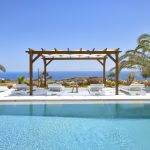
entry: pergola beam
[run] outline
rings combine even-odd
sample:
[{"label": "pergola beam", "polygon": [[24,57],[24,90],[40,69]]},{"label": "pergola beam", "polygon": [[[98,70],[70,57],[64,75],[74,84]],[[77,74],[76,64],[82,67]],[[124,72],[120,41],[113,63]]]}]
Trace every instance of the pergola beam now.
[{"label": "pergola beam", "polygon": [[[46,64],[47,67],[50,63],[51,63],[53,59],[49,60]],[[45,60],[46,60],[46,59],[45,58]]]},{"label": "pergola beam", "polygon": [[[97,50],[93,51],[58,51],[60,50],[52,51],[35,51],[34,49],[33,53],[36,54],[42,54],[40,55],[45,54],[109,54],[107,55],[112,54],[116,54],[116,51],[95,51]],[[29,53],[29,51],[25,51],[28,53]],[[122,51],[117,51],[120,52]]]},{"label": "pergola beam", "polygon": [[42,54],[37,54],[37,55],[32,61],[33,64],[41,55]]},{"label": "pergola beam", "polygon": [[116,63],[116,59],[115,59],[110,55],[112,54],[107,54],[107,55],[112,61]]},{"label": "pergola beam", "polygon": [[102,61],[98,59],[96,60],[103,66],[104,65]]},{"label": "pergola beam", "polygon": [[94,57],[96,58],[68,58],[70,57],[66,58],[58,58],[52,57],[54,58],[43,58],[47,60],[53,60],[51,59],[56,60],[95,60],[100,59],[98,60],[103,60],[105,58]]}]

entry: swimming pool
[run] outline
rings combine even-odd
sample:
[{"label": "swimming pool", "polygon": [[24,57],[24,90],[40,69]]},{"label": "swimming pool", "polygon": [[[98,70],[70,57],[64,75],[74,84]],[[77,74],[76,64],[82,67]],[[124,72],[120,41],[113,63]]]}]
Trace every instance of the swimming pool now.
[{"label": "swimming pool", "polygon": [[150,145],[149,141],[150,137],[150,104],[104,104],[106,105],[98,104],[67,104],[59,105],[61,104],[51,105],[37,105],[33,105],[0,105],[0,149],[8,150],[15,150],[33,150],[37,149],[44,150],[50,149],[51,150],[84,150],[82,149],[91,150],[107,150],[105,149],[114,150],[150,150]]}]

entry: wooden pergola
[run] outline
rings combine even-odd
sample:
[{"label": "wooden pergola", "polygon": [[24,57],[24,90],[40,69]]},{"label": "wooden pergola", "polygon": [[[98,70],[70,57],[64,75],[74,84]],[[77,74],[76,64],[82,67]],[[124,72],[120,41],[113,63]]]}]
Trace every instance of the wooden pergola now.
[{"label": "wooden pergola", "polygon": [[118,84],[119,78],[119,53],[121,52],[118,47],[118,49],[106,49],[108,48],[101,50],[95,50],[95,48],[91,50],[86,50],[81,48],[78,50],[70,50],[69,48],[66,50],[59,50],[55,48],[50,50],[46,50],[42,48],[41,50],[34,50],[30,48],[28,49],[30,50],[26,51],[29,55],[30,80],[30,95],[32,95],[33,91],[33,64],[37,59],[41,57],[43,59],[44,65],[44,85],[46,88],[46,82],[47,66],[54,60],[97,60],[103,67],[103,82],[105,85],[106,81],[106,59],[109,58],[115,63],[115,92],[117,96],[119,93],[119,82]]}]

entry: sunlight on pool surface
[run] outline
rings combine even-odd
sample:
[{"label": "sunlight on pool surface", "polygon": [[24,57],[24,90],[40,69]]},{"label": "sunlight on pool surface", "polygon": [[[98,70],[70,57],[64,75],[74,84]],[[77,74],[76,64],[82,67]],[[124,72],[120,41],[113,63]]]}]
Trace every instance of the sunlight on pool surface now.
[{"label": "sunlight on pool surface", "polygon": [[112,150],[149,150],[150,145],[149,141],[150,137],[150,119],[108,119],[78,118],[52,117],[30,116],[0,116],[0,149],[5,150],[37,150],[35,149],[44,150],[61,150],[59,149],[68,150],[84,150],[82,149],[91,150],[107,150],[105,149]]}]

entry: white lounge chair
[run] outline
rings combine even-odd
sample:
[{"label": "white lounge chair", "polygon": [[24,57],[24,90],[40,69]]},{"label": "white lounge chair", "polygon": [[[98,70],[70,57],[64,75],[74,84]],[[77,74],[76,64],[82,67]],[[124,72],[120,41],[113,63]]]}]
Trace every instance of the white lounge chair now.
[{"label": "white lounge chair", "polygon": [[8,87],[6,86],[0,86],[0,92],[4,92],[8,90]]},{"label": "white lounge chair", "polygon": [[61,95],[62,94],[64,90],[64,86],[61,85],[63,84],[48,84],[47,96],[48,95]]},{"label": "white lounge chair", "polygon": [[105,92],[103,88],[104,88],[104,84],[90,84],[92,85],[88,86],[88,90],[90,94],[90,95],[94,96],[99,95],[105,95]]},{"label": "white lounge chair", "polygon": [[132,84],[128,86],[123,86],[119,88],[120,90],[121,91],[129,95],[134,96],[139,95],[143,96],[146,95],[145,86],[144,84]]},{"label": "white lounge chair", "polygon": [[17,84],[16,83],[15,90],[11,92],[11,95],[14,96],[23,96],[28,95],[28,86],[25,84]]},{"label": "white lounge chair", "polygon": [[18,90],[28,90],[28,86],[25,84],[16,84],[15,89]]},{"label": "white lounge chair", "polygon": [[47,94],[47,90],[43,88],[38,88],[34,86],[33,89],[33,95],[36,96],[46,96]]}]

